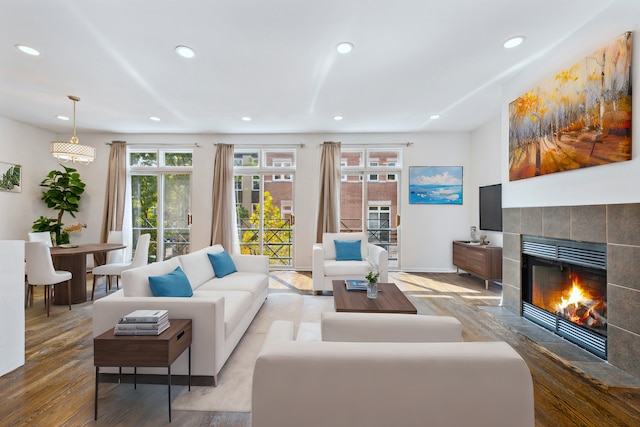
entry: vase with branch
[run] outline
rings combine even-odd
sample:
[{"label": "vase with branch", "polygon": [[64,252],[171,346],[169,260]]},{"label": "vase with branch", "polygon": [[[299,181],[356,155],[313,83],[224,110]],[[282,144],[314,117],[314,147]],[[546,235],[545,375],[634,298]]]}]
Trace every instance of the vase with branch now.
[{"label": "vase with branch", "polygon": [[368,259],[369,266],[367,275],[365,277],[367,280],[367,297],[371,299],[376,299],[378,291],[378,281],[380,274],[378,266],[372,261]]}]

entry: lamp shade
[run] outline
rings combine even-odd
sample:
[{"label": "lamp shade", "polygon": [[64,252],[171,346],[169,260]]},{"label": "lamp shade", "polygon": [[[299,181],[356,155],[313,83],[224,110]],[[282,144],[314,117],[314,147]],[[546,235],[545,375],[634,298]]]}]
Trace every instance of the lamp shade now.
[{"label": "lamp shade", "polygon": [[95,147],[88,146],[75,143],[59,141],[51,142],[50,149],[51,154],[61,162],[66,162],[70,161],[76,163],[87,164],[95,160],[96,156],[96,151]]},{"label": "lamp shade", "polygon": [[73,101],[74,108],[73,123],[73,136],[71,137],[69,142],[59,141],[50,142],[50,153],[60,162],[66,162],[70,161],[74,163],[87,164],[94,161],[96,157],[96,149],[93,147],[79,144],[76,134],[76,103],[81,99],[73,95],[69,95],[68,98]]}]

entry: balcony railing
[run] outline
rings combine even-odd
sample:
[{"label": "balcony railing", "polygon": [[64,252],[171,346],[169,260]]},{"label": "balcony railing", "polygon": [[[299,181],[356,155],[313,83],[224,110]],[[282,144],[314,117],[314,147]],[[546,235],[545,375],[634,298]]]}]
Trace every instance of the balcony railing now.
[{"label": "balcony railing", "polygon": [[261,230],[253,225],[249,219],[240,219],[238,226],[241,253],[267,255],[271,266],[292,266],[292,255],[293,237],[291,221],[288,219],[279,219],[267,222],[276,223],[278,227],[264,227],[262,230],[263,234],[262,251],[260,251],[260,234]]}]

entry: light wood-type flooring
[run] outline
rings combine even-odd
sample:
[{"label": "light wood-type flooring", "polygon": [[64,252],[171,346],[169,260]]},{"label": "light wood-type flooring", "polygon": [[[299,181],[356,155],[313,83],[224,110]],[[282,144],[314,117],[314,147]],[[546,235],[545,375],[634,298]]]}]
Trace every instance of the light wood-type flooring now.
[{"label": "light wood-type flooring", "polygon": [[[26,308],[26,365],[0,377],[0,425],[13,426],[200,426],[241,427],[250,426],[250,414],[182,411],[173,410],[173,423],[168,423],[166,385],[139,384],[136,391],[131,384],[100,384],[99,421],[94,421],[94,376],[92,334],[92,302],[73,305],[71,312],[66,306],[52,306],[51,318],[46,317],[41,290],[36,290],[34,307]],[[500,286],[493,284],[485,291],[483,281],[466,275],[431,273],[418,274],[392,273],[390,281],[397,282],[417,307],[420,314],[455,315],[463,324],[464,341],[482,341],[503,340],[512,345],[523,357],[531,370],[534,384],[536,427],[582,426],[607,427],[640,426],[640,388],[607,386],[580,371],[510,325],[499,313]],[[308,273],[273,272],[269,292],[299,292],[310,295],[311,281]],[[184,386],[174,386],[172,397],[179,394]],[[102,286],[96,290],[96,297],[105,296]],[[397,426],[402,427],[402,420],[398,419]],[[484,392],[479,384],[478,393]],[[428,426],[426,413],[424,426]]]}]

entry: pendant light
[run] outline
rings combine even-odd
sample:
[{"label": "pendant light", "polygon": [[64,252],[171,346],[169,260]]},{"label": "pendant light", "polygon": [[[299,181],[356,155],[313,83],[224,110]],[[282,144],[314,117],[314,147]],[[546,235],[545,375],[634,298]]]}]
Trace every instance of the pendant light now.
[{"label": "pendant light", "polygon": [[72,100],[74,105],[73,126],[73,136],[71,137],[69,142],[57,141],[51,142],[50,149],[51,154],[58,159],[59,162],[65,163],[70,161],[74,163],[79,163],[85,165],[95,160],[96,155],[96,151],[95,147],[78,144],[79,141],[76,135],[76,102],[80,102],[80,98],[71,95],[67,97]]}]

